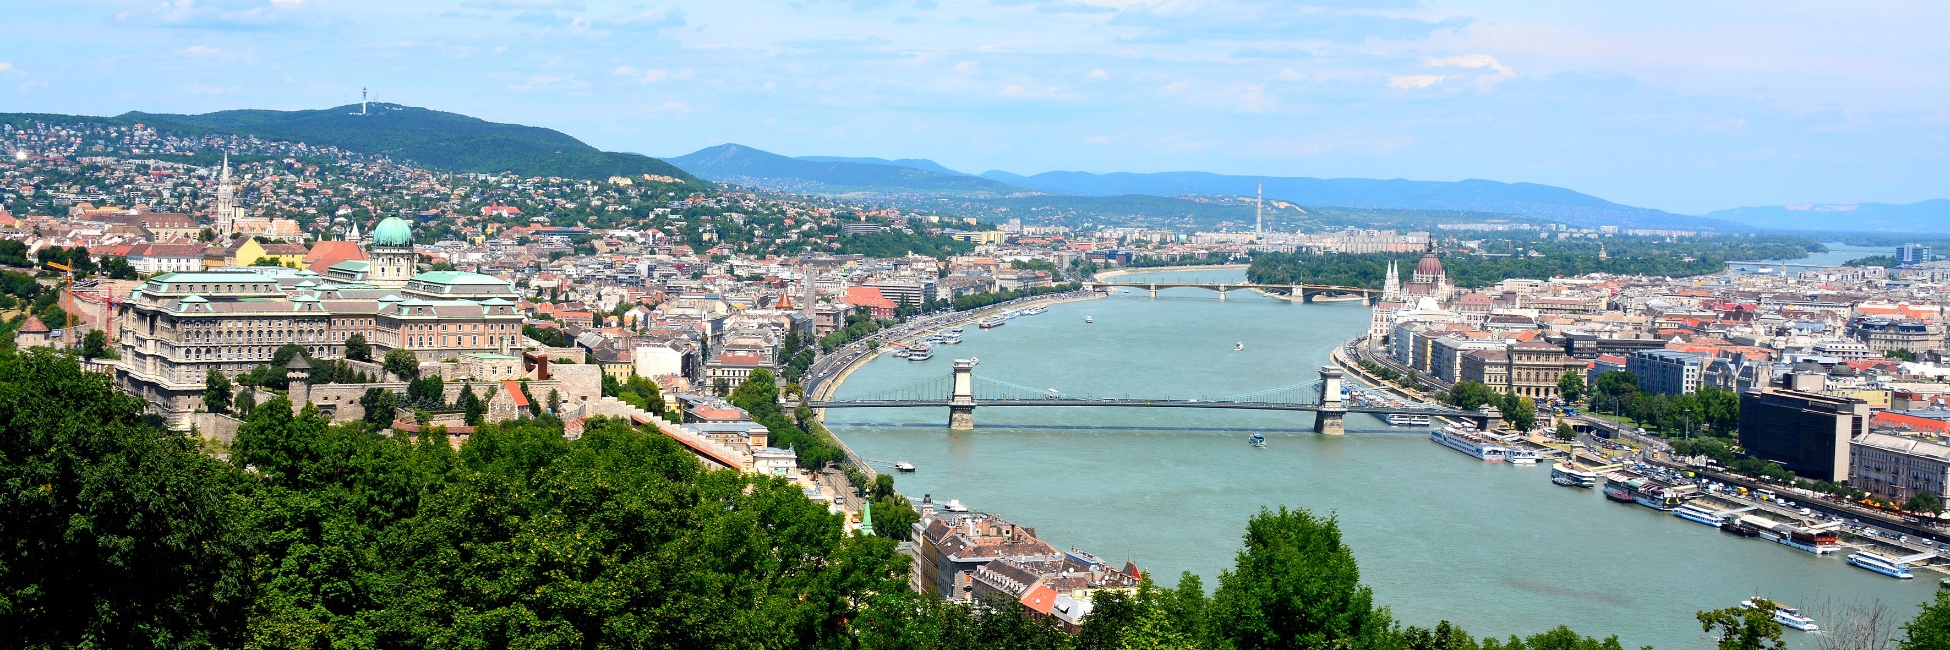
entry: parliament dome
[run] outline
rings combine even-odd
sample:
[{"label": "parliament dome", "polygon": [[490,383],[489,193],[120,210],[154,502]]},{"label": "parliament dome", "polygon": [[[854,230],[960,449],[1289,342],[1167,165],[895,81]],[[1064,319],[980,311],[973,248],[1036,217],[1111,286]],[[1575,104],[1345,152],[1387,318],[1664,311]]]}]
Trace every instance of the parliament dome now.
[{"label": "parliament dome", "polygon": [[1438,278],[1444,276],[1444,268],[1435,254],[1431,253],[1421,258],[1416,265],[1414,269],[1414,275],[1429,278]]},{"label": "parliament dome", "polygon": [[412,234],[410,225],[404,220],[396,216],[383,219],[372,231],[372,244],[376,246],[412,246]]}]

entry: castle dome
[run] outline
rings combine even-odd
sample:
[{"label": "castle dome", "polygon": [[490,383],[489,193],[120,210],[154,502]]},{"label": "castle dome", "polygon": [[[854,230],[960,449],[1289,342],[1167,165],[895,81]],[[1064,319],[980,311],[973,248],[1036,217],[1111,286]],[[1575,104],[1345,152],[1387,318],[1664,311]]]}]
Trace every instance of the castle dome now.
[{"label": "castle dome", "polygon": [[394,216],[382,220],[372,231],[372,244],[376,246],[398,246],[402,247],[411,246],[412,242],[412,234],[410,225],[404,220]]},{"label": "castle dome", "polygon": [[1430,279],[1438,278],[1444,275],[1444,269],[1440,261],[1433,253],[1429,253],[1420,259],[1414,269],[1414,275]]}]

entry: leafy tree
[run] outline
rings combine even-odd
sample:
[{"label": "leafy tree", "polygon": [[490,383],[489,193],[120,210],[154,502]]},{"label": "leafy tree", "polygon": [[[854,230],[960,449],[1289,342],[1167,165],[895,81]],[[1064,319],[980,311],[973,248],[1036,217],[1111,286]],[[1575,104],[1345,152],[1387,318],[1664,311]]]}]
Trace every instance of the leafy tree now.
[{"label": "leafy tree", "polygon": [[1936,591],[1934,599],[1921,605],[1921,612],[1913,619],[1904,625],[1902,637],[1898,639],[1899,650],[1938,650],[1950,647],[1950,588],[1941,588]]},{"label": "leafy tree", "polygon": [[251,607],[251,560],[254,535],[245,527],[245,502],[233,495],[243,477],[221,463],[198,453],[194,443],[183,435],[156,430],[143,421],[144,402],[115,390],[107,377],[81,371],[76,362],[41,349],[28,353],[0,352],[0,459],[0,501],[5,503],[0,532],[0,623],[11,647],[175,648],[238,647]]},{"label": "leafy tree", "polygon": [[235,410],[239,416],[247,416],[253,412],[257,407],[256,388],[249,386],[241,386],[235,399]]},{"label": "leafy tree", "polygon": [[137,278],[137,274],[135,270],[128,262],[125,257],[117,256],[104,256],[100,262],[100,274],[111,279],[126,280],[133,280]]},{"label": "leafy tree", "polygon": [[1944,505],[1938,497],[1927,490],[1918,490],[1906,503],[1903,509],[1911,512],[1928,513],[1934,516],[1940,515],[1944,509]]},{"label": "leafy tree", "polygon": [[1555,430],[1554,435],[1557,439],[1565,441],[1571,441],[1576,439],[1576,430],[1567,422],[1560,422]]},{"label": "leafy tree", "polygon": [[1513,393],[1505,393],[1500,396],[1500,402],[1497,406],[1507,424],[1512,428],[1518,431],[1529,431],[1535,428],[1537,422],[1535,401],[1531,397],[1520,396]]},{"label": "leafy tree", "polygon": [[362,334],[354,333],[348,337],[344,343],[345,357],[349,359],[368,362],[372,361],[370,345]]},{"label": "leafy tree", "polygon": [[1466,380],[1455,384],[1448,394],[1447,398],[1450,404],[1461,410],[1475,410],[1486,404],[1492,404],[1495,397],[1494,393],[1482,383]]},{"label": "leafy tree", "polygon": [[358,401],[364,412],[364,421],[372,426],[375,430],[390,427],[394,421],[399,403],[398,395],[390,390],[375,387],[367,389]]},{"label": "leafy tree", "polygon": [[1913,362],[1917,359],[1914,352],[1905,348],[1895,348],[1885,352],[1885,357],[1899,360],[1907,362]]},{"label": "leafy tree", "polygon": [[1583,398],[1586,388],[1585,382],[1582,374],[1574,370],[1567,370],[1559,379],[1557,383],[1560,396],[1567,402],[1577,402]]},{"label": "leafy tree", "polygon": [[1331,647],[1373,648],[1385,646],[1393,626],[1388,610],[1374,607],[1372,591],[1359,583],[1359,571],[1350,549],[1343,544],[1336,519],[1320,519],[1303,510],[1289,510],[1282,506],[1278,511],[1263,510],[1248,522],[1243,549],[1238,553],[1235,570],[1220,574],[1220,586],[1213,596],[1211,618],[1218,634],[1236,648],[1308,648]]},{"label": "leafy tree", "polygon": [[86,359],[91,360],[109,355],[107,335],[101,329],[91,329],[83,336],[82,353]]},{"label": "leafy tree", "polygon": [[1774,618],[1775,605],[1772,601],[1756,598],[1751,609],[1738,606],[1719,610],[1701,611],[1696,614],[1703,632],[1718,633],[1717,650],[1785,650],[1787,646],[1782,639],[1782,626]]},{"label": "leafy tree", "polygon": [[572,343],[560,329],[555,327],[542,328],[531,325],[523,325],[523,335],[534,340],[544,346],[554,348],[563,348],[570,347]]},{"label": "leafy tree", "polygon": [[1594,407],[1600,404],[1600,397],[1613,406],[1613,412],[1622,414],[1620,407],[1631,402],[1632,397],[1639,392],[1637,377],[1626,371],[1608,371],[1598,375],[1593,382],[1592,390]]},{"label": "leafy tree", "polygon": [[465,384],[455,400],[454,407],[464,412],[465,420],[469,426],[480,426],[484,421],[487,411],[487,407],[484,401],[474,393],[470,384]]},{"label": "leafy tree", "polygon": [[206,374],[206,386],[203,397],[204,405],[206,410],[213,413],[228,413],[231,407],[234,389],[228,377],[219,370],[212,368]]},{"label": "leafy tree", "polygon": [[432,411],[446,410],[448,405],[444,396],[444,380],[438,375],[430,375],[412,381],[408,383],[406,394],[407,402],[416,408]]},{"label": "leafy tree", "polygon": [[383,368],[389,373],[404,380],[409,380],[418,376],[420,364],[418,357],[412,351],[402,348],[395,348],[387,353],[383,361]]}]

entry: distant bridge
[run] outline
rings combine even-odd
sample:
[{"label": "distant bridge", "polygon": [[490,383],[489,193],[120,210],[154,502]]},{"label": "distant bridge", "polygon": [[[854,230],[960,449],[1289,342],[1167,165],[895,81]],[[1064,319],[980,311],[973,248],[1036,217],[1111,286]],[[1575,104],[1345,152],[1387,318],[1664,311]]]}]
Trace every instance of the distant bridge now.
[{"label": "distant bridge", "polygon": [[1181,282],[1114,281],[1090,283],[1086,288],[1126,288],[1147,290],[1152,298],[1156,298],[1160,290],[1176,288],[1200,288],[1218,292],[1222,301],[1228,292],[1236,290],[1256,290],[1286,294],[1305,301],[1327,294],[1358,294],[1365,300],[1371,301],[1381,295],[1381,290],[1350,286],[1317,284],[1214,283],[1210,282]]},{"label": "distant bridge", "polygon": [[[1334,366],[1321,367],[1319,380],[1218,399],[1174,398],[1095,397],[1064,395],[1052,389],[1045,391],[985,377],[979,384],[972,371],[978,359],[958,359],[953,361],[953,373],[946,386],[931,382],[852,399],[811,401],[806,404],[813,408],[892,408],[947,407],[950,412],[950,429],[974,429],[973,411],[978,407],[1100,407],[1224,409],[1311,412],[1315,414],[1314,431],[1326,434],[1344,434],[1344,416],[1348,413],[1425,415],[1470,420],[1486,431],[1500,425],[1500,414],[1492,408],[1470,411],[1423,404],[1393,404],[1356,393],[1352,404],[1344,398],[1342,388],[1343,372]],[[978,384],[985,390],[977,394]]]}]

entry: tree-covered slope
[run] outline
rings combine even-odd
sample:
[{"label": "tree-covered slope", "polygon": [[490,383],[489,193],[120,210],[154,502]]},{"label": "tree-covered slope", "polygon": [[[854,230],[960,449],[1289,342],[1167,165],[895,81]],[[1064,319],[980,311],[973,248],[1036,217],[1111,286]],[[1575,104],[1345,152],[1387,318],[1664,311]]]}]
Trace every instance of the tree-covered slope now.
[{"label": "tree-covered slope", "polygon": [[524,175],[598,179],[611,176],[662,175],[691,180],[690,175],[664,161],[637,154],[603,151],[560,132],[546,128],[492,122],[459,114],[393,104],[373,104],[363,116],[357,105],[318,110],[285,111],[265,110],[233,110],[194,115],[131,112],[113,118],[123,123],[144,122],[156,127],[201,134],[248,135],[266,139],[297,141],[408,160],[439,169],[458,172],[511,172]]}]

